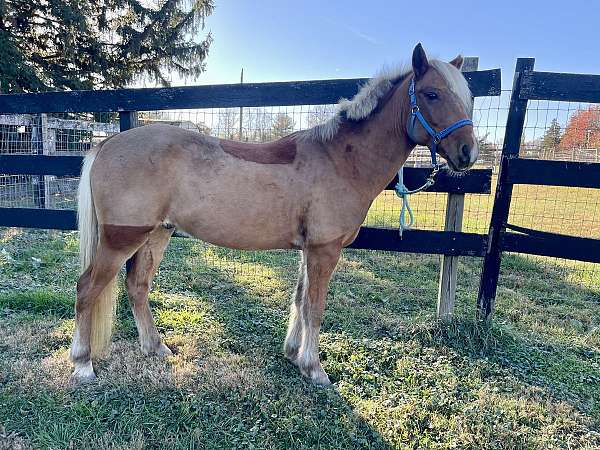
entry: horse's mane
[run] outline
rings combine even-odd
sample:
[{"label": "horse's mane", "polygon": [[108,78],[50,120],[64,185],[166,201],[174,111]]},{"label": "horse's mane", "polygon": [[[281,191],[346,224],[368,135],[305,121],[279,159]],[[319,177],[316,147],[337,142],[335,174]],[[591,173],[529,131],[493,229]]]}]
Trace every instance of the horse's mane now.
[{"label": "horse's mane", "polygon": [[[399,83],[403,82],[408,76],[412,75],[412,68],[408,65],[401,65],[394,68],[385,68],[367,82],[351,100],[343,98],[339,101],[333,116],[325,122],[307,130],[301,132],[299,136],[303,139],[319,142],[329,142],[337,133],[343,120],[360,121],[366,119],[377,109],[381,100]],[[471,95],[467,82],[457,69],[449,64],[439,60],[430,60],[430,65],[436,69],[447,82],[450,87],[464,103],[468,112],[472,109]]]}]

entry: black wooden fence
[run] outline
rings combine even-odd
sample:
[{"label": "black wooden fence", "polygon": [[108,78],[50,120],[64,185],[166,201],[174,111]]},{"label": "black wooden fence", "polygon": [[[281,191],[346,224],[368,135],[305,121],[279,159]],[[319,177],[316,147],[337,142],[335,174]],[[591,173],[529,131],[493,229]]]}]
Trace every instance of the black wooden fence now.
[{"label": "black wooden fence", "polygon": [[[368,79],[341,79],[312,81],[240,84],[166,88],[127,89],[98,91],[49,92],[45,93],[0,95],[0,114],[76,113],[81,112],[118,112],[120,117],[121,132],[136,125],[136,111],[241,107],[309,105],[335,103],[342,97],[352,97]],[[471,233],[416,230],[408,232],[400,240],[396,230],[363,227],[352,248],[455,255],[483,256],[485,236]],[[81,156],[0,155],[0,174],[79,176],[82,160]],[[76,229],[76,212],[72,210],[56,210],[36,208],[0,208],[0,226],[71,230]],[[430,192],[463,193],[490,193],[491,183],[491,169],[472,170],[466,177],[454,178],[440,173]],[[500,94],[500,69],[464,73],[474,96],[492,96]],[[409,189],[422,185],[430,171],[423,168],[406,168],[405,183]],[[394,182],[387,188],[393,190]]]},{"label": "black wooden fence", "polygon": [[[568,100],[600,103],[600,76],[533,72],[534,59],[519,59],[517,63],[493,211],[488,235],[447,231],[409,230],[400,240],[397,230],[363,227],[352,247],[356,248],[405,252],[485,257],[477,305],[482,317],[489,318],[492,312],[498,279],[502,252],[508,251],[596,262],[600,262],[600,240],[561,235],[516,227],[507,223],[513,184],[532,184],[600,188],[600,164],[519,159],[519,151],[528,99]],[[243,84],[170,88],[135,89],[0,95],[0,114],[76,113],[81,112],[119,112],[121,132],[136,125],[136,111],[239,107],[310,105],[336,103],[340,97],[352,97],[367,79],[334,80]],[[82,158],[78,156],[0,155],[0,174],[79,176]],[[57,210],[37,208],[0,208],[0,226],[71,230],[76,229],[76,213],[72,210]],[[491,193],[491,169],[477,169],[460,178],[447,177],[441,172],[430,192],[461,193]],[[500,94],[500,70],[464,72],[474,96],[495,96]],[[423,183],[429,171],[421,168],[406,168],[405,183],[410,190]],[[394,182],[386,189],[393,189]]]}]

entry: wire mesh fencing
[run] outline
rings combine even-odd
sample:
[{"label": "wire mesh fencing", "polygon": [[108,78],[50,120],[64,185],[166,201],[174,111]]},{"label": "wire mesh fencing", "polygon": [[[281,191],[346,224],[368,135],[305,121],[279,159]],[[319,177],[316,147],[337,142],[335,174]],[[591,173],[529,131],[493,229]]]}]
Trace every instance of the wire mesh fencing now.
[{"label": "wire mesh fencing", "polygon": [[[541,100],[531,100],[528,104],[519,157],[537,159],[596,163],[600,163],[600,105],[574,102],[560,102]],[[596,189],[531,185],[514,185],[509,221],[510,224],[543,231],[575,236],[600,239],[600,190]],[[557,273],[574,280],[596,280],[590,285],[598,286],[600,281],[600,268],[597,264],[527,255],[522,258],[546,271]]]}]

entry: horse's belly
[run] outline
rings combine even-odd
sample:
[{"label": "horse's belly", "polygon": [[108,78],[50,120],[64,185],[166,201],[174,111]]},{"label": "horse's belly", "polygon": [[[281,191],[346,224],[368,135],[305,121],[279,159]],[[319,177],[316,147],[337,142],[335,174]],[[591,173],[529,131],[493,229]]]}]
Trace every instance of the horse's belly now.
[{"label": "horse's belly", "polygon": [[192,206],[182,209],[178,211],[174,210],[168,219],[178,228],[187,233],[204,241],[221,246],[239,249],[264,249],[295,248],[301,246],[301,238],[297,225],[298,221],[292,206],[281,199],[275,198],[263,197],[258,201],[246,198],[246,195],[225,197],[217,194],[204,196]]}]

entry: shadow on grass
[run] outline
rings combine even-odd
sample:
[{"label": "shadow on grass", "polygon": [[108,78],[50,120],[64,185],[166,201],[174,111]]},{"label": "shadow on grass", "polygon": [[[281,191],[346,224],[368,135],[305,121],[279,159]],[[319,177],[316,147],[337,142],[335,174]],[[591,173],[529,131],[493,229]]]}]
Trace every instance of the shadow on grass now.
[{"label": "shadow on grass", "polygon": [[[214,355],[231,355],[250,360],[264,382],[244,387],[244,395],[240,397],[233,386],[216,394],[221,398],[220,421],[243,416],[243,424],[238,424],[240,436],[250,437],[262,433],[261,442],[272,440],[270,446],[282,448],[314,447],[337,448],[345,446],[351,448],[390,448],[385,441],[353,408],[336,390],[316,387],[304,380],[297,369],[283,357],[282,347],[287,321],[287,311],[293,282],[280,275],[286,268],[274,263],[261,264],[269,258],[236,258],[233,264],[227,252],[215,252],[220,258],[203,258],[200,254],[206,250],[203,244],[188,241],[176,243],[173,250],[166,255],[161,272],[158,277],[161,293],[150,298],[159,330],[168,336],[172,333],[206,333],[211,335],[206,345]],[[130,312],[124,308],[120,312],[122,323],[128,324],[122,332],[131,337],[136,334]],[[257,272],[270,275],[271,280],[267,282],[255,278]],[[249,273],[239,269],[240,264],[251,264],[255,270]],[[181,286],[185,286],[186,294],[179,300],[173,300],[181,291]],[[213,334],[206,330],[206,323],[211,328],[218,331]],[[283,262],[294,263],[297,255]],[[222,444],[226,446],[237,442],[226,440]]]},{"label": "shadow on grass", "polygon": [[[582,412],[600,421],[600,388],[598,370],[600,362],[598,327],[600,315],[600,290],[568,282],[575,270],[558,269],[547,263],[513,255],[506,258],[495,323],[490,329],[481,328],[475,321],[458,319],[450,326],[433,321],[433,312],[438,268],[434,258],[418,261],[387,254],[348,252],[342,264],[342,282],[334,281],[322,329],[324,333],[341,333],[356,341],[386,339],[409,341],[416,340],[424,345],[451,348],[459,354],[475,360],[491,361],[526,383],[543,388],[556,399],[568,401]],[[236,351],[247,352],[257,345],[278,353],[283,338],[287,305],[266,304],[261,296],[245,288],[222,267],[214,266],[221,284],[229,286],[230,292],[221,292],[215,302],[216,309],[222,311],[222,322],[239,346]],[[293,283],[284,266],[294,262],[290,257],[278,263],[277,257],[240,257],[245,263],[265,265],[286,281],[276,288],[291,294]],[[461,291],[475,293],[478,280],[478,262],[466,261],[462,270]],[[464,303],[459,308],[465,317],[474,315],[474,305]],[[421,286],[419,291],[402,289],[405,284]],[[226,251],[219,253],[226,257],[233,254]]]},{"label": "shadow on grass", "polygon": [[424,345],[451,348],[459,354],[472,359],[495,363],[525,383],[542,388],[557,400],[567,401],[584,414],[589,415],[600,427],[600,291],[597,285],[587,287],[567,280],[577,278],[581,273],[578,269],[555,266],[544,260],[535,260],[517,255],[509,255],[504,258],[494,320],[492,327],[486,327],[474,320],[456,319],[451,323],[417,324],[409,333],[409,338],[416,338]]}]

